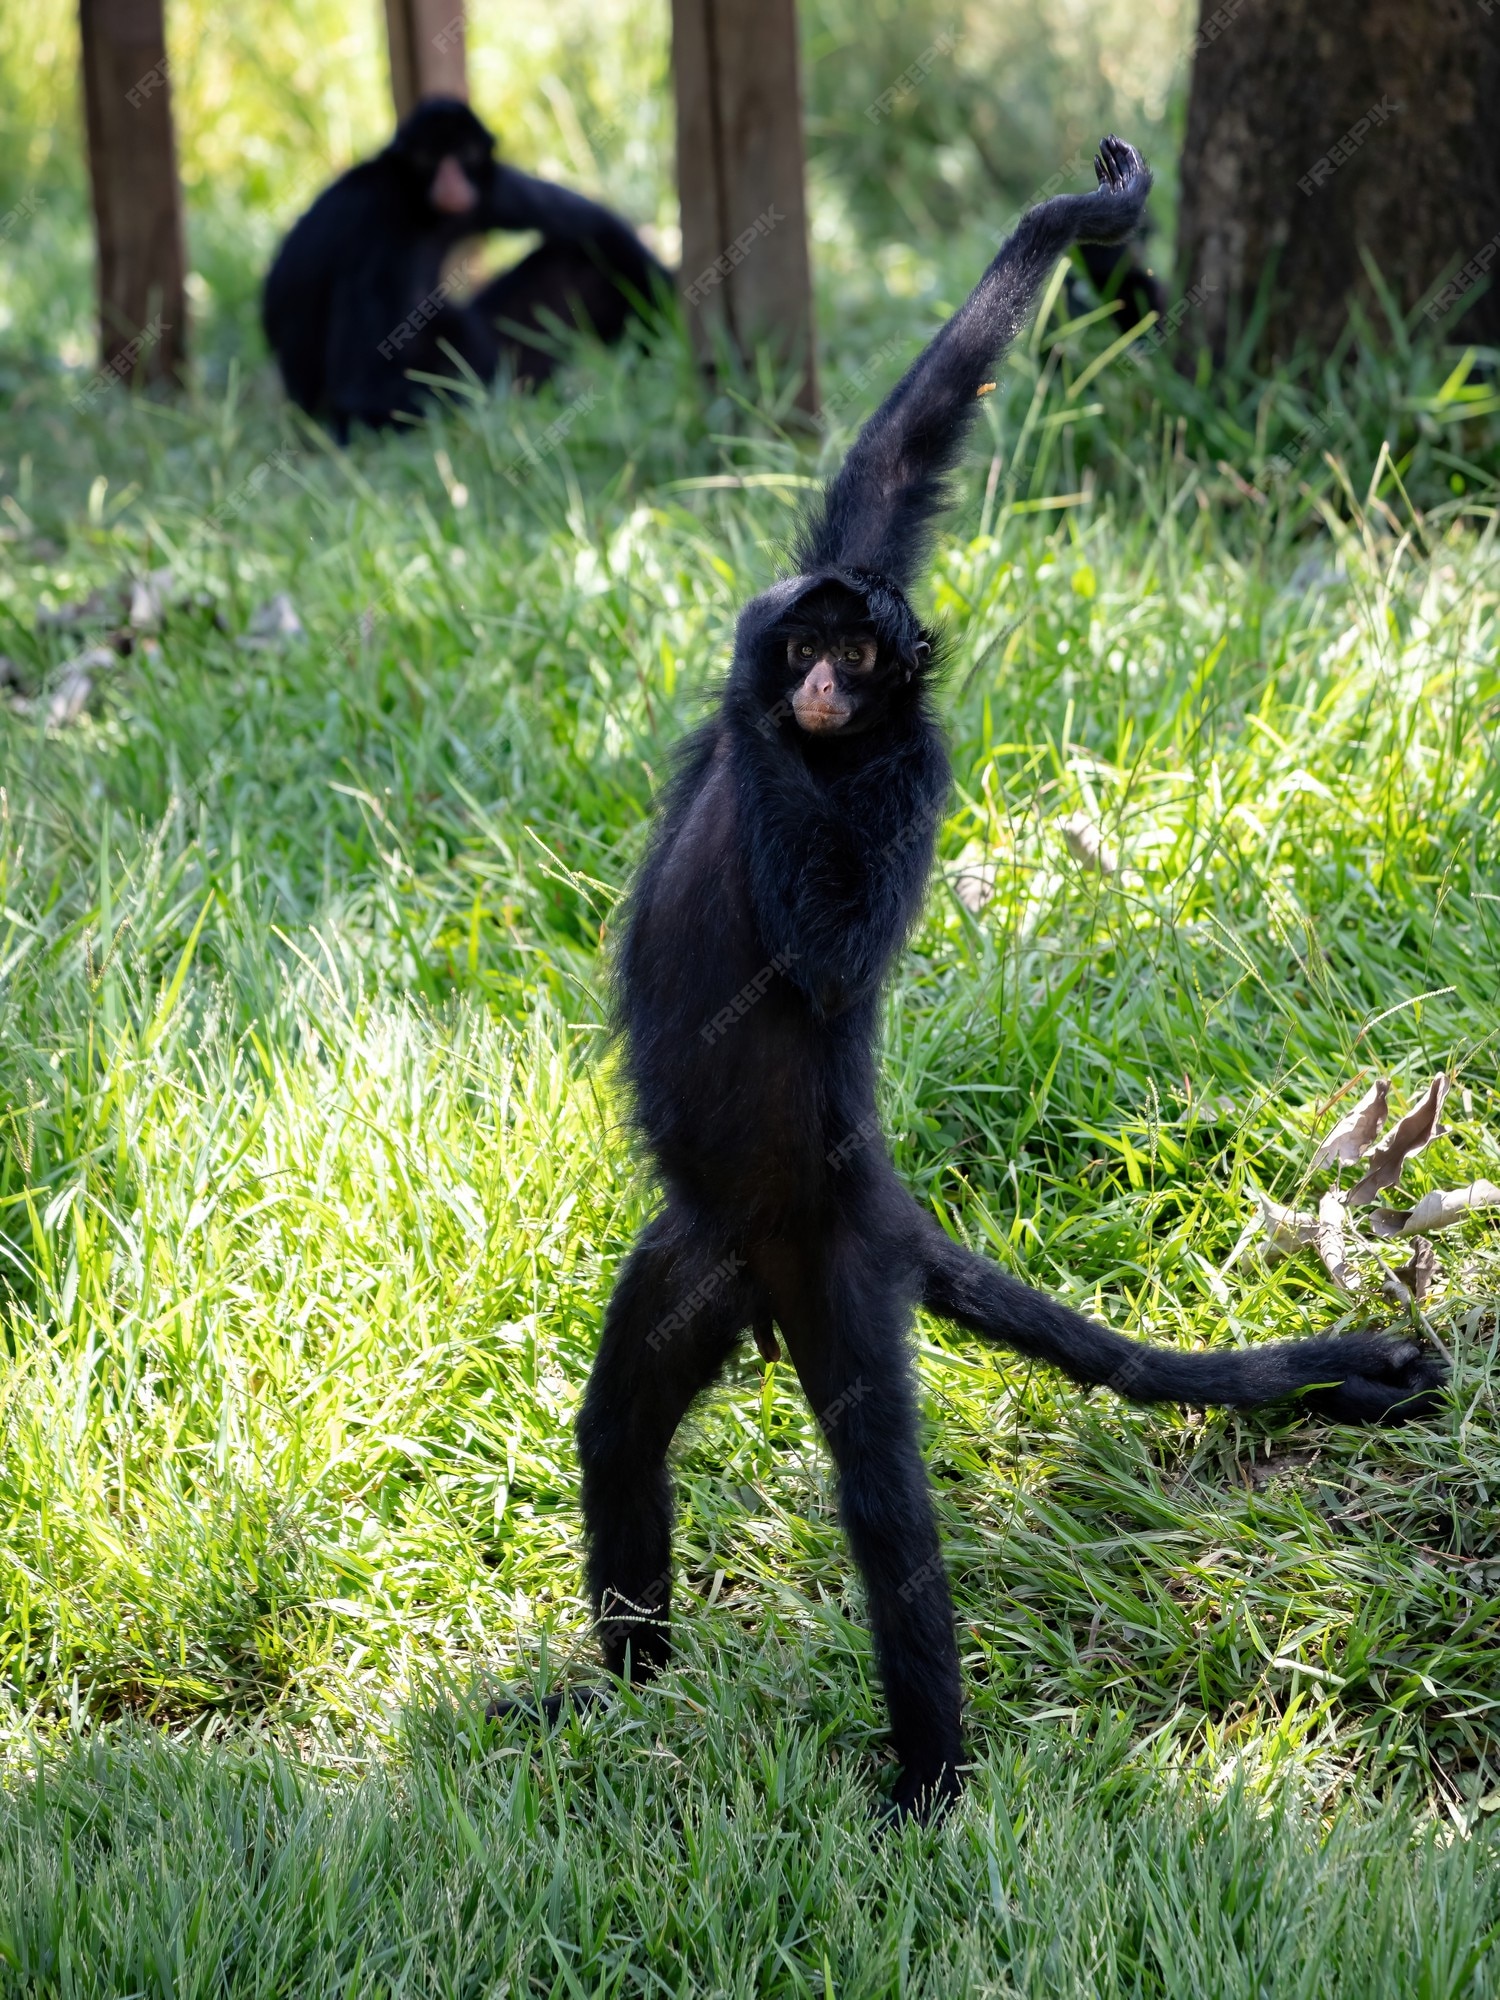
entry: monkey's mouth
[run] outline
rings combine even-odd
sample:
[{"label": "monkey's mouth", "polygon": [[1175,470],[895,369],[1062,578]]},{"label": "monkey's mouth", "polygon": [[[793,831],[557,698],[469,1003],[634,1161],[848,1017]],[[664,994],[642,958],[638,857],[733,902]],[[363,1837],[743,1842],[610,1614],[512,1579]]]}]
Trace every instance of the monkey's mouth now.
[{"label": "monkey's mouth", "polygon": [[793,695],[791,703],[794,717],[799,727],[806,732],[815,734],[836,733],[845,728],[853,714],[853,704],[835,695],[823,696],[809,695],[800,690]]}]

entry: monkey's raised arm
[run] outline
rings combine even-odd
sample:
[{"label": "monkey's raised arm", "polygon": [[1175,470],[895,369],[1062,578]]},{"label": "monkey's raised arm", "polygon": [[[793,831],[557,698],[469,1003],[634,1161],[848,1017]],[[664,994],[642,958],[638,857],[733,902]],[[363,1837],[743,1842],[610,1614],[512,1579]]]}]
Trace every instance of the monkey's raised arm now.
[{"label": "monkey's raised arm", "polygon": [[942,328],[862,430],[802,538],[797,557],[804,571],[856,568],[879,572],[907,588],[919,564],[933,517],[944,501],[944,479],[959,457],[980,389],[1031,310],[1034,299],[1061,254],[1075,241],[1114,243],[1127,239],[1137,227],[1153,177],[1138,152],[1119,138],[1105,137],[1094,163],[1100,186],[1090,195],[1058,195],[1027,212],[1000,250],[966,303]]}]

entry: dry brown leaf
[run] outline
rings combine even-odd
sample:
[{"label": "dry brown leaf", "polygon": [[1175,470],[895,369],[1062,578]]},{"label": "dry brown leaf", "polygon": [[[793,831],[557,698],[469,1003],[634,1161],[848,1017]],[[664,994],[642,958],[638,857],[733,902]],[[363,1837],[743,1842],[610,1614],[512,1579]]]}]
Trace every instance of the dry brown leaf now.
[{"label": "dry brown leaf", "polygon": [[1427,1145],[1438,1133],[1441,1105],[1450,1083],[1446,1073],[1439,1072],[1434,1078],[1423,1101],[1399,1121],[1373,1153],[1368,1170],[1348,1191],[1347,1202],[1350,1208],[1365,1204],[1396,1182],[1407,1159]]},{"label": "dry brown leaf", "polygon": [[1353,1109],[1321,1141],[1312,1159],[1310,1171],[1315,1172],[1331,1160],[1352,1164],[1364,1156],[1377,1139],[1387,1120],[1390,1083],[1389,1079],[1378,1079]]},{"label": "dry brown leaf", "polygon": [[91,647],[63,664],[47,701],[45,712],[46,727],[54,730],[66,728],[79,719],[93,697],[99,675],[113,669],[116,664],[115,653],[107,646]]},{"label": "dry brown leaf", "polygon": [[1116,857],[1105,843],[1102,831],[1084,812],[1079,810],[1060,823],[1059,831],[1070,854],[1079,864],[1103,875],[1114,874],[1117,866]]},{"label": "dry brown leaf", "polygon": [[1402,1235],[1404,1224],[1411,1213],[1410,1209],[1396,1209],[1384,1206],[1378,1206],[1371,1209],[1368,1215],[1362,1219],[1363,1226],[1368,1228],[1372,1235],[1383,1240],[1399,1239]]},{"label": "dry brown leaf", "polygon": [[1341,1195],[1330,1189],[1320,1199],[1315,1231],[1315,1240],[1318,1253],[1332,1281],[1342,1292],[1351,1293],[1357,1288],[1357,1278],[1346,1258],[1344,1246],[1345,1207]]},{"label": "dry brown leaf", "polygon": [[52,679],[48,692],[34,697],[13,696],[10,705],[15,712],[26,717],[40,717],[49,730],[61,730],[76,722],[88,706],[95,692],[99,675],[115,668],[117,656],[109,646],[95,646],[60,663]]},{"label": "dry brown leaf", "polygon": [[1264,1238],[1261,1248],[1263,1260],[1269,1265],[1273,1265],[1316,1243],[1318,1237],[1319,1217],[1276,1202],[1258,1191],[1255,1198],[1260,1209]]},{"label": "dry brown leaf", "polygon": [[261,605],[252,614],[246,632],[237,642],[246,650],[273,650],[305,636],[303,624],[289,595],[283,591]]},{"label": "dry brown leaf", "polygon": [[71,664],[60,676],[47,702],[44,719],[47,729],[60,730],[72,725],[82,715],[93,695],[95,687],[94,675],[85,667]]},{"label": "dry brown leaf", "polygon": [[1451,1227],[1473,1210],[1500,1204],[1500,1186],[1481,1178],[1460,1190],[1432,1190],[1409,1209],[1398,1209],[1382,1206],[1372,1210],[1367,1222],[1372,1234],[1386,1240],[1412,1237]]},{"label": "dry brown leaf", "polygon": [[948,874],[957,899],[973,914],[978,915],[993,896],[997,877],[996,863],[985,858],[984,851],[977,842],[969,842]]},{"label": "dry brown leaf", "polygon": [[173,572],[169,566],[149,571],[144,577],[132,579],[127,585],[128,605],[126,623],[134,632],[158,633],[163,623],[173,582]]},{"label": "dry brown leaf", "polygon": [[1437,1270],[1437,1257],[1433,1246],[1425,1238],[1419,1237],[1413,1240],[1413,1253],[1407,1264],[1386,1275],[1382,1283],[1382,1294],[1402,1307],[1422,1299],[1429,1289]]}]

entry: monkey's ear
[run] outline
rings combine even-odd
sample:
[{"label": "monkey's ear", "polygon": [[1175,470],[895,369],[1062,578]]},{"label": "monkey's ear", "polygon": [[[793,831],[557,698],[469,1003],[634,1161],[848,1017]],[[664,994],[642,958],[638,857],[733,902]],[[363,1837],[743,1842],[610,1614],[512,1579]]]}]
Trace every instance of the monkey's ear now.
[{"label": "monkey's ear", "polygon": [[925,668],[932,650],[930,644],[924,640],[918,640],[914,646],[911,658],[905,666],[904,678],[909,681],[915,673]]}]

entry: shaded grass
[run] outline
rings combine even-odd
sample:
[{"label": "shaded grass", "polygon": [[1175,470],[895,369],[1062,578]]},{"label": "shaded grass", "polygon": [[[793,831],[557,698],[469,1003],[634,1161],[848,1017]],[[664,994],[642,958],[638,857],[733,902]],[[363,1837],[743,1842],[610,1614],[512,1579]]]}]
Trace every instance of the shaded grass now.
[{"label": "shaded grass", "polygon": [[387,1771],[321,1786],[273,1751],[191,1753],[133,1733],[78,1749],[13,1792],[0,1833],[0,1991],[54,1991],[61,1967],[89,1966],[69,1992],[278,1993],[445,1992],[805,1994],[1186,1993],[1204,1996],[1470,1992],[1496,1903],[1474,1843],[1449,1846],[1430,1832],[1403,1845],[1352,1810],[1325,1827],[1291,1794],[1261,1802],[1239,1781],[1197,1811],[1188,1809],[1167,1763],[1123,1763],[1118,1727],[1076,1744],[1045,1729],[1004,1753],[961,1825],[870,1841],[855,1788],[831,1773],[826,1749],[777,1718],[761,1663],[735,1659],[737,1696],[673,1703],[674,1751],[653,1740],[646,1709],[602,1735],[592,1724],[567,1732],[536,1755],[498,1743],[461,1708],[438,1713]]}]

